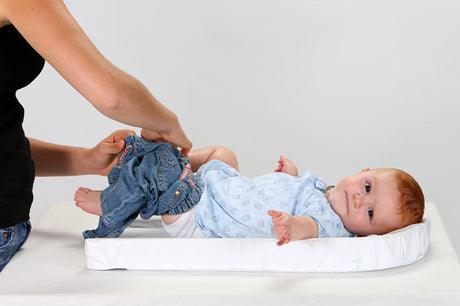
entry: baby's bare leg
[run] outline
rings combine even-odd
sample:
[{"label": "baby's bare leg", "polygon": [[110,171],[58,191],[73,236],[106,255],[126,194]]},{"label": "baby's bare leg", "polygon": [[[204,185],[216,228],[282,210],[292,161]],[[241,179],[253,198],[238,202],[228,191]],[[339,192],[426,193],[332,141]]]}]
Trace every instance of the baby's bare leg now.
[{"label": "baby's bare leg", "polygon": [[[75,194],[74,198],[76,205],[85,211],[89,213],[97,215],[102,216],[101,204],[100,199],[100,195],[103,191],[94,191],[83,187],[79,187]],[[163,222],[167,225],[173,224],[175,222],[183,215],[179,214],[177,215],[161,215]]]},{"label": "baby's bare leg", "polygon": [[183,214],[173,215],[169,215],[163,214],[165,215],[161,215],[162,220],[166,225],[170,225],[176,222]]},{"label": "baby's bare leg", "polygon": [[87,212],[95,215],[102,216],[101,204],[100,199],[100,195],[102,191],[94,191],[84,187],[80,187],[75,193],[74,198],[76,205],[82,209]]}]

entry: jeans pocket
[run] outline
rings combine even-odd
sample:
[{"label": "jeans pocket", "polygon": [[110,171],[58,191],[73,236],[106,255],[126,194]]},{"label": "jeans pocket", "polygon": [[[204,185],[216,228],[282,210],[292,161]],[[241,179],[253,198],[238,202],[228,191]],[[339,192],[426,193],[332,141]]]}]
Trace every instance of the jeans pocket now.
[{"label": "jeans pocket", "polygon": [[4,228],[0,229],[0,272],[4,266],[8,263],[11,258],[27,239],[30,235],[31,227],[30,221],[26,221],[28,222],[23,222],[13,227]]},{"label": "jeans pocket", "polygon": [[11,237],[11,228],[3,228],[5,229],[0,229],[0,251],[1,251],[10,243]]},{"label": "jeans pocket", "polygon": [[172,182],[176,181],[180,174],[181,168],[177,158],[169,148],[165,146],[162,153],[159,158],[159,164],[157,172],[157,187],[159,191],[166,191],[169,187]]},{"label": "jeans pocket", "polygon": [[3,268],[9,261],[12,256],[13,252],[14,242],[13,244],[12,233],[11,228],[7,228],[3,229],[0,229],[0,272]]}]

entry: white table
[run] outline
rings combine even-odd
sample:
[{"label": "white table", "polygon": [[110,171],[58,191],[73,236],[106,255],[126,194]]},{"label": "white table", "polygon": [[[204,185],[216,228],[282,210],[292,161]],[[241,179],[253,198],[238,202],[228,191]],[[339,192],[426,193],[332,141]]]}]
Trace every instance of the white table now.
[{"label": "white table", "polygon": [[85,253],[81,231],[97,226],[97,217],[86,214],[71,203],[55,203],[47,212],[34,229],[28,241],[0,274],[0,305],[156,305],[160,304],[175,305],[179,304],[196,305],[253,305],[264,304],[303,305],[307,304],[330,305],[362,304],[369,305],[460,305],[460,264],[433,203],[427,206],[431,222],[431,244],[428,253],[421,261],[408,266],[382,271],[355,273],[279,273],[245,272],[127,271],[123,270],[95,271],[85,269]]}]

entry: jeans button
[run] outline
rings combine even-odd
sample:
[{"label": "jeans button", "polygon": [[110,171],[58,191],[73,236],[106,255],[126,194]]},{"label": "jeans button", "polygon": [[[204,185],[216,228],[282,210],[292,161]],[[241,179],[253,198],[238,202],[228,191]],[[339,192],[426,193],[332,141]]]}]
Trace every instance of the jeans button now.
[{"label": "jeans button", "polygon": [[175,195],[178,196],[180,195],[180,191],[176,190],[178,191],[175,191]]}]

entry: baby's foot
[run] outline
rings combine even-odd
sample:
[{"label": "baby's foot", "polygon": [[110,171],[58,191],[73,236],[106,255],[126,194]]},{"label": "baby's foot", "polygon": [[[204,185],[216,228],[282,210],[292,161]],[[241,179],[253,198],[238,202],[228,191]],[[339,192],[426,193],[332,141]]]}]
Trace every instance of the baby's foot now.
[{"label": "baby's foot", "polygon": [[83,187],[79,187],[75,194],[74,198],[76,205],[85,211],[89,213],[97,215],[102,217],[102,212],[101,208],[100,197],[101,191],[94,191]]}]

